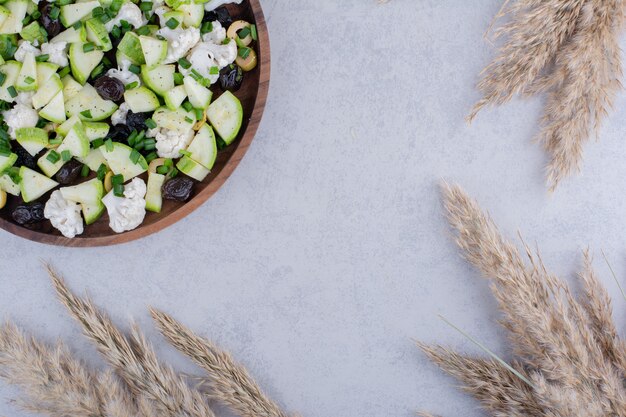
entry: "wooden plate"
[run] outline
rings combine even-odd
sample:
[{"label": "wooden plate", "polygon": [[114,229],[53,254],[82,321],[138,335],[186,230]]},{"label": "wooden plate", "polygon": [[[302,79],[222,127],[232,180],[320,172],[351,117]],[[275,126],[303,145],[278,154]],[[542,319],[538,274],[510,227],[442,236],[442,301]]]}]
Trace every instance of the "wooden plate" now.
[{"label": "wooden plate", "polygon": [[[114,233],[108,226],[109,219],[106,213],[94,224],[86,226],[83,234],[73,239],[64,238],[47,220],[33,226],[20,226],[11,219],[12,208],[21,203],[19,198],[9,196],[10,203],[0,211],[0,227],[5,230],[18,236],[42,243],[76,247],[88,247],[118,244],[141,238],[161,230],[183,218],[203,203],[219,189],[235,169],[243,157],[255,135],[263,113],[269,88],[270,68],[270,45],[265,20],[259,0],[244,0],[241,5],[227,5],[234,20],[241,19],[255,23],[258,29],[258,41],[254,44],[258,55],[258,65],[253,71],[246,73],[243,85],[239,91],[235,93],[242,103],[244,111],[244,119],[242,128],[237,140],[219,153],[211,174],[201,183],[196,184],[193,198],[185,203],[164,200],[161,214],[148,212],[144,221],[137,229],[121,234]],[[220,87],[213,87],[214,99],[219,95]],[[40,201],[47,201],[48,193]]]}]

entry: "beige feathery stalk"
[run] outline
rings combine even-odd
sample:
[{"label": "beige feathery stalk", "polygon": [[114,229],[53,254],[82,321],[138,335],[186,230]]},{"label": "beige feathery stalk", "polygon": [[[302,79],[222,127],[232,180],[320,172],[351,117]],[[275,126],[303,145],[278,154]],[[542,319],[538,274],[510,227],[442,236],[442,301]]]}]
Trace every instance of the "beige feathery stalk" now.
[{"label": "beige feathery stalk", "polygon": [[70,291],[61,278],[48,266],[48,270],[60,300],[68,309],[72,315],[82,326],[85,334],[96,343],[100,352],[119,374],[135,394],[141,396],[155,408],[157,416],[186,417],[214,417],[214,414],[199,391],[188,386],[183,378],[175,373],[172,368],[159,362],[152,348],[137,329],[133,328],[131,335],[127,337],[115,326],[106,314],[93,305],[89,298],[79,298]]},{"label": "beige feathery stalk", "polygon": [[220,349],[209,340],[199,337],[189,329],[168,315],[152,308],[151,313],[160,331],[172,345],[189,357],[209,374],[208,384],[211,388],[210,393],[211,397],[226,405],[242,417],[288,417],[276,404],[263,393],[244,367],[236,363],[230,354]]},{"label": "beige feathery stalk", "polygon": [[492,220],[459,187],[444,185],[443,191],[448,220],[457,233],[457,242],[467,260],[479,269],[492,283],[491,287],[503,313],[502,323],[508,331],[516,360],[512,367],[530,381],[530,385],[498,362],[461,356],[444,348],[419,345],[433,361],[463,382],[466,390],[474,395],[493,416],[541,417],[572,416],[626,416],[626,391],[624,384],[626,350],[615,330],[611,316],[611,307],[606,294],[592,270],[589,256],[585,253],[585,266],[581,276],[584,286],[584,294],[577,301],[566,284],[547,270],[540,258],[524,246],[527,263],[517,248],[502,237]]},{"label": "beige feathery stalk", "polygon": [[558,54],[554,71],[548,79],[553,78],[547,83],[554,85],[548,96],[542,121],[542,129],[538,137],[551,156],[547,175],[550,188],[554,189],[565,176],[578,169],[582,156],[582,146],[592,133],[598,131],[601,122],[612,105],[616,93],[621,87],[622,68],[618,38],[624,18],[623,11],[625,3],[621,0],[588,0],[583,8],[576,32]]},{"label": "beige feathery stalk", "polygon": [[490,104],[497,105],[507,102],[515,95],[525,93],[550,66],[560,48],[574,32],[582,6],[588,0],[517,0],[510,3],[506,2],[501,11],[493,20],[509,17],[510,21],[495,31],[495,37],[507,38],[496,57],[482,72],[482,76],[477,86],[483,97],[472,109],[467,119],[471,121],[481,109]]},{"label": "beige feathery stalk", "polygon": [[89,369],[81,362],[73,358],[67,348],[60,344],[55,347],[50,347],[27,336],[11,323],[6,323],[0,327],[0,377],[22,389],[23,394],[18,403],[26,410],[55,417],[153,417],[152,409],[144,409],[144,413],[138,411],[127,393],[121,386],[117,378],[109,373],[97,374]]}]

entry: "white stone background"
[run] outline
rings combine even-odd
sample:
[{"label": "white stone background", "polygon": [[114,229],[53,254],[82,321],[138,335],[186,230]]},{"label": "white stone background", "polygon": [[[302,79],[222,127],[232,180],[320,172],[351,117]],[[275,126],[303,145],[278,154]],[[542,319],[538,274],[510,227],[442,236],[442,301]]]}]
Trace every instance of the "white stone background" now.
[{"label": "white stone background", "polygon": [[[581,250],[589,246],[596,255],[596,266],[613,297],[618,322],[623,325],[626,306],[598,251],[605,250],[620,278],[626,274],[625,207],[626,148],[624,144],[626,94],[620,94],[600,134],[600,141],[587,144],[582,174],[565,182],[552,196],[546,192],[543,174],[546,155],[532,141],[541,112],[542,99],[516,100],[500,108],[484,111],[470,127],[462,119],[479,96],[474,87],[479,72],[494,54],[482,34],[502,1],[394,0],[382,5],[375,0],[263,0],[272,46],[272,74],[269,100],[260,130],[243,162],[221,190],[193,214],[162,232],[136,242],[109,248],[73,249],[44,246],[0,232],[1,291],[0,313],[47,341],[63,338],[79,356],[96,367],[104,364],[56,300],[39,260],[51,260],[77,292],[86,290],[124,326],[134,319],[143,327],[163,358],[184,371],[200,372],[156,335],[145,306],[158,306],[233,353],[280,404],[307,417],[335,416],[339,417],[410,416],[422,408],[449,416],[481,416],[480,407],[413,347],[412,338],[443,343],[469,353],[482,353],[435,316],[441,313],[508,359],[505,334],[497,325],[498,312],[485,280],[461,259],[442,215],[437,183],[442,179],[459,183],[488,210],[509,237],[520,230],[528,242],[538,245],[549,268],[571,278],[581,263]],[[27,416],[10,402],[16,391],[2,383],[0,387],[0,416]]]}]

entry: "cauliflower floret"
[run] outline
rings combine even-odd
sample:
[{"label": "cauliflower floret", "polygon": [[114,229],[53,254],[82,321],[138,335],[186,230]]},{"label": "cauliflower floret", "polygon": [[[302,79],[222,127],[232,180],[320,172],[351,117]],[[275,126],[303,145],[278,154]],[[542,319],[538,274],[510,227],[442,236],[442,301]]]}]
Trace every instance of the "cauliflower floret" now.
[{"label": "cauliflower floret", "polygon": [[202,42],[197,44],[192,50],[187,57],[192,66],[188,69],[180,68],[181,73],[185,75],[189,75],[193,69],[194,69],[213,84],[219,79],[219,72],[211,68],[221,69],[234,62],[237,56],[237,47],[235,42],[232,40],[226,44],[216,44],[209,42]]},{"label": "cauliflower floret", "polygon": [[45,43],[41,45],[41,53],[49,55],[48,62],[56,64],[61,67],[65,67],[69,64],[67,55],[66,51],[67,43],[68,42],[60,41],[59,42],[49,43]]},{"label": "cauliflower floret", "polygon": [[34,94],[33,92],[20,92],[15,98],[15,103],[24,105],[29,107],[33,107],[32,104],[32,98]]},{"label": "cauliflower floret", "polygon": [[185,131],[181,131],[165,129],[162,129],[155,134],[157,153],[159,157],[168,158],[177,158],[181,156],[179,151],[186,149],[189,145],[194,137],[194,133],[192,129]]},{"label": "cauliflower floret", "polygon": [[222,27],[221,23],[218,21],[211,22],[212,30],[209,32],[205,33],[202,37],[203,42],[210,42],[216,44],[221,44],[226,38],[226,29]]},{"label": "cauliflower floret", "polygon": [[83,233],[84,227],[79,204],[64,199],[60,191],[58,190],[52,193],[44,208],[44,217],[50,220],[52,226],[61,232],[65,237],[72,238]]},{"label": "cauliflower floret", "polygon": [[128,60],[122,57],[118,63],[118,69],[111,69],[107,71],[106,75],[110,77],[115,78],[122,82],[125,85],[135,82],[140,86],[141,82],[139,76],[129,70],[132,63]]},{"label": "cauliflower floret", "polygon": [[172,63],[177,61],[188,53],[200,40],[200,32],[198,28],[192,27],[185,29],[178,28],[176,29],[170,29],[169,27],[165,27],[158,30],[157,34],[164,37],[168,42],[167,56],[163,63]]},{"label": "cauliflower floret", "polygon": [[8,127],[8,132],[12,139],[16,139],[15,133],[16,129],[27,127],[36,127],[39,117],[37,111],[32,108],[32,106],[17,103],[12,109],[2,112],[5,121]]},{"label": "cauliflower floret", "polygon": [[105,24],[105,29],[109,32],[123,20],[130,24],[136,29],[147,24],[147,22],[138,6],[131,2],[125,2],[121,7],[116,17],[111,20]]},{"label": "cauliflower floret", "polygon": [[111,117],[111,121],[112,125],[125,124],[126,124],[126,120],[129,109],[129,107],[127,103],[123,102],[119,107],[112,115]]},{"label": "cauliflower floret", "polygon": [[102,200],[103,204],[106,206],[110,221],[109,225],[114,232],[119,233],[135,229],[143,222],[146,213],[145,204],[146,184],[141,178],[134,178],[131,182],[125,185],[124,193],[124,197],[118,197],[113,194],[113,191],[109,192]]},{"label": "cauliflower floret", "polygon": [[36,56],[41,55],[41,51],[30,42],[29,41],[21,40],[18,48],[14,54],[14,58],[16,61],[23,62],[25,57],[26,53],[31,52]]},{"label": "cauliflower floret", "polygon": [[169,7],[165,6],[162,3],[159,7],[155,7],[153,3],[153,10],[155,14],[159,17],[159,21],[160,25],[162,28],[166,27],[166,21],[169,20],[164,18],[164,14],[172,10]]},{"label": "cauliflower floret", "polygon": [[212,11],[223,5],[228,3],[241,4],[243,0],[209,0],[209,1],[205,3],[205,10],[208,11]]}]

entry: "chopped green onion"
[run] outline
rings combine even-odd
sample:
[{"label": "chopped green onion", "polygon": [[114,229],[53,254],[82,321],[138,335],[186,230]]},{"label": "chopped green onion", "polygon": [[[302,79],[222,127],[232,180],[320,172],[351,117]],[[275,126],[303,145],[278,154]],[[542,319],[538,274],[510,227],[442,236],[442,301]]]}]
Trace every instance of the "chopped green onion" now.
[{"label": "chopped green onion", "polygon": [[72,25],[72,28],[76,30],[80,30],[82,27],[82,22],[78,21]]},{"label": "chopped green onion", "polygon": [[180,155],[184,156],[191,157],[191,153],[188,151],[180,149],[182,150],[179,151]]},{"label": "chopped green onion", "polygon": [[113,0],[110,6],[110,9],[116,12],[118,12],[120,9],[122,5],[122,0]]},{"label": "chopped green onion", "polygon": [[35,20],[39,19],[40,16],[41,18],[41,12],[39,10],[35,10],[31,15],[31,18]]},{"label": "chopped green onion", "polygon": [[145,159],[143,158],[139,160],[139,164],[142,169],[147,170],[149,167]]},{"label": "chopped green onion", "polygon": [[69,150],[63,150],[61,153],[61,159],[65,162],[69,161],[70,160],[72,156]]},{"label": "chopped green onion", "polygon": [[225,38],[222,42],[223,45],[228,45],[230,43],[231,39],[227,37],[228,38]]},{"label": "chopped green onion", "polygon": [[179,25],[179,21],[176,19],[172,17],[166,21],[166,26],[170,28],[170,29],[174,29]]},{"label": "chopped green onion", "polygon": [[141,154],[135,149],[133,149],[130,154],[129,157],[129,158],[133,164],[137,164],[140,158],[141,158]]},{"label": "chopped green onion", "polygon": [[109,15],[108,13],[105,13],[100,16],[99,15],[99,19],[102,23],[106,23],[108,22],[112,19]]},{"label": "chopped green onion", "polygon": [[247,47],[242,47],[244,48],[239,48],[238,53],[239,56],[243,59],[247,59],[251,52],[251,49]]},{"label": "chopped green onion", "polygon": [[132,64],[129,67],[129,71],[135,74],[139,74],[141,72],[141,68],[138,65]]},{"label": "chopped green onion", "polygon": [[237,34],[237,35],[239,39],[244,39],[249,35],[251,34],[251,31],[249,27],[243,27]]},{"label": "chopped green onion", "polygon": [[135,130],[133,130],[129,136],[128,135],[127,141],[130,146],[133,147],[135,143],[138,132]]},{"label": "chopped green onion", "polygon": [[0,149],[0,156],[8,156],[12,153],[10,149],[8,148],[3,147],[1,148]]},{"label": "chopped green onion", "polygon": [[174,79],[175,85],[179,85],[183,84],[184,80],[184,78],[182,74],[178,72],[174,73]]},{"label": "chopped green onion", "polygon": [[101,164],[97,170],[96,172],[97,176],[97,178],[101,181],[105,178],[107,171],[107,167],[105,164]]},{"label": "chopped green onion", "polygon": [[62,78],[66,75],[69,74],[70,70],[71,70],[70,66],[67,66],[63,68],[58,73],[60,78]]},{"label": "chopped green onion", "polygon": [[111,35],[112,33],[113,37],[118,38],[121,36],[121,31],[119,27],[118,26],[114,26],[111,31]]},{"label": "chopped green onion", "polygon": [[122,184],[115,184],[113,187],[113,192],[115,196],[120,197],[124,197],[124,185]]},{"label": "chopped green onion", "polygon": [[61,6],[69,4],[73,1],[71,0],[58,0],[56,1],[57,5]]},{"label": "chopped green onion", "polygon": [[95,49],[95,45],[92,43],[85,43],[82,48],[83,50],[83,52],[89,52],[94,50]]},{"label": "chopped green onion", "polygon": [[0,85],[1,87],[4,83],[6,79],[6,74],[4,72],[0,72]]},{"label": "chopped green onion", "polygon": [[58,7],[54,6],[50,9],[49,15],[51,19],[55,20],[59,17],[60,11],[60,10]]},{"label": "chopped green onion", "polygon": [[12,98],[15,98],[18,94],[14,86],[9,86],[7,89],[8,92]]},{"label": "chopped green onion", "polygon": [[86,118],[92,118],[92,115],[90,109],[86,110],[83,111],[79,114]]},{"label": "chopped green onion", "polygon": [[99,63],[97,67],[91,72],[90,77],[93,78],[94,78],[101,74],[104,70],[104,65],[103,63]]},{"label": "chopped green onion", "polygon": [[197,109],[194,109],[197,121],[198,120],[202,120],[203,118],[203,110],[201,109],[195,108]]},{"label": "chopped green onion", "polygon": [[192,64],[185,58],[183,57],[178,60],[178,64],[183,68],[186,69],[190,68]]},{"label": "chopped green onion", "polygon": [[85,165],[83,165],[81,169],[81,176],[83,177],[87,177],[89,175],[90,171],[89,166]]},{"label": "chopped green onion", "polygon": [[169,167],[167,168],[171,168],[173,165],[173,160],[169,158],[168,158],[164,160],[163,165]]},{"label": "chopped green onion", "polygon": [[202,25],[200,30],[202,35],[203,34],[208,33],[213,31],[213,27],[212,22],[204,22]]},{"label": "chopped green onion", "polygon": [[112,184],[115,185],[123,184],[124,180],[124,178],[122,174],[112,175],[111,180]]},{"label": "chopped green onion", "polygon": [[104,142],[107,153],[108,152],[112,152],[114,148],[113,143],[111,139],[108,139]]},{"label": "chopped green onion", "polygon": [[156,170],[157,173],[163,175],[167,174],[169,172],[169,168],[165,166],[158,166]]},{"label": "chopped green onion", "polygon": [[98,17],[104,14],[104,10],[101,6],[94,8],[92,11],[92,17]]},{"label": "chopped green onion", "polygon": [[34,59],[38,62],[44,62],[48,61],[49,57],[49,54],[43,54],[38,56]]},{"label": "chopped green onion", "polygon": [[27,76],[26,78],[25,76],[24,82],[27,84],[31,84],[35,82],[35,79],[29,76]]},{"label": "chopped green onion", "polygon": [[47,156],[46,159],[50,162],[54,164],[59,161],[60,157],[61,158],[59,154],[56,151],[52,150],[51,150]]},{"label": "chopped green onion", "polygon": [[137,81],[134,81],[130,83],[126,85],[125,84],[125,89],[128,90],[135,88],[139,85]]},{"label": "chopped green onion", "polygon": [[97,138],[91,142],[92,147],[95,149],[96,149],[104,145],[104,138]]},{"label": "chopped green onion", "polygon": [[185,116],[185,120],[187,123],[191,123],[190,124],[194,122],[195,121],[191,118],[187,116]]},{"label": "chopped green onion", "polygon": [[172,168],[172,169],[169,173],[170,178],[176,177],[177,176],[179,172],[176,168]]},{"label": "chopped green onion", "polygon": [[157,127],[156,121],[155,123],[154,120],[150,118],[149,118],[147,119],[146,119],[145,123],[148,128],[153,129]]},{"label": "chopped green onion", "polygon": [[141,10],[145,12],[148,12],[152,10],[153,3],[152,2],[144,1],[139,4],[140,11]]},{"label": "chopped green onion", "polygon": [[23,26],[24,25],[28,25],[28,24],[31,20],[30,16],[26,16],[22,21]]},{"label": "chopped green onion", "polygon": [[136,30],[136,33],[139,35],[149,35],[151,31],[149,27],[145,26],[142,26]]},{"label": "chopped green onion", "polygon": [[219,67],[216,66],[212,66],[209,71],[210,75],[215,75],[219,74]]},{"label": "chopped green onion", "polygon": [[186,101],[181,106],[188,112],[192,110],[193,109],[193,105],[190,102]]},{"label": "chopped green onion", "polygon": [[152,152],[145,156],[145,161],[146,159],[147,163],[151,163],[153,160],[158,158],[158,156],[156,152]]},{"label": "chopped green onion", "polygon": [[49,144],[53,145],[60,144],[62,143],[63,139],[62,137],[55,137],[57,138],[49,139]]}]

